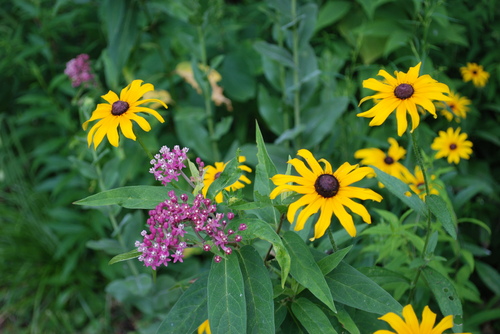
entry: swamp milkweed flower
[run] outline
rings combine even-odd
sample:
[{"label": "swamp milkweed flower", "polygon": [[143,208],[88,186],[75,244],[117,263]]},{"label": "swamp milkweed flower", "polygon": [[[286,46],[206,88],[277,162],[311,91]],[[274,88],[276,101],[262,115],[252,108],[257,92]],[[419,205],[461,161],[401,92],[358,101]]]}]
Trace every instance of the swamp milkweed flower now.
[{"label": "swamp milkweed flower", "polygon": [[438,151],[435,156],[436,159],[447,157],[448,163],[453,163],[458,164],[461,158],[464,159],[469,159],[472,152],[472,142],[468,141],[466,133],[460,133],[461,128],[457,128],[455,132],[452,128],[448,128],[446,132],[442,131],[439,131],[439,137],[436,137],[431,145],[431,149]]},{"label": "swamp milkweed flower", "polygon": [[66,63],[66,67],[64,73],[70,78],[73,87],[77,87],[84,83],[86,84],[94,81],[94,76],[91,72],[91,69],[89,59],[89,54],[81,54]]},{"label": "swamp milkweed flower", "polygon": [[156,110],[142,106],[145,103],[153,102],[160,103],[163,107],[168,108],[165,103],[157,99],[149,99],[139,100],[147,92],[154,90],[154,86],[148,83],[141,85],[143,80],[135,80],[122,90],[119,97],[115,92],[111,91],[101,97],[108,102],[99,104],[95,110],[94,110],[90,119],[83,123],[83,129],[86,130],[89,122],[99,119],[99,122],[93,125],[87,136],[88,146],[90,146],[93,141],[95,150],[106,134],[111,145],[117,147],[119,142],[118,127],[126,138],[137,140],[132,128],[133,125],[131,121],[133,120],[146,132],[151,130],[151,127],[147,120],[137,115],[140,112],[148,113],[152,115],[161,122],[165,122],[163,118]]},{"label": "swamp milkweed flower", "polygon": [[[349,186],[373,172],[373,168],[351,165],[347,162],[342,165],[334,172],[330,163],[324,159],[316,160],[310,151],[302,149],[296,153],[308,163],[308,169],[303,161],[295,158],[288,161],[301,176],[277,174],[270,179],[277,186],[270,194],[270,198],[273,199],[283,192],[292,191],[304,195],[299,199],[290,205],[287,214],[288,220],[292,223],[296,221],[295,230],[302,230],[308,218],[320,210],[321,214],[315,225],[314,239],[321,238],[331,223],[332,213],[336,216],[344,228],[353,238],[356,234],[356,230],[352,216],[344,207],[359,215],[365,223],[371,224],[371,218],[366,208],[350,198],[357,198],[362,200],[371,199],[378,202],[382,201],[382,196],[370,189]],[[305,206],[296,219],[295,216],[298,209]],[[289,181],[298,185],[289,185]],[[320,162],[324,164],[325,168],[321,167]]]},{"label": "swamp milkweed flower", "polygon": [[463,67],[460,67],[460,71],[462,75],[464,82],[472,81],[473,85],[477,87],[484,87],[489,79],[490,74],[486,71],[484,71],[483,66],[476,63],[467,63],[467,65]]},{"label": "swamp milkweed flower", "polygon": [[460,94],[452,92],[449,93],[450,100],[445,102],[439,102],[435,105],[442,110],[439,112],[450,122],[455,118],[457,122],[460,122],[460,119],[465,119],[468,111],[471,108],[467,107],[471,104],[471,100],[466,97],[458,95]]},{"label": "swamp milkweed flower", "polygon": [[[401,179],[404,175],[409,173],[406,167],[398,161],[406,155],[406,150],[398,145],[397,141],[393,138],[389,138],[388,141],[390,145],[387,153],[377,148],[369,148],[357,150],[354,154],[354,158],[361,159],[361,164],[366,165],[370,165],[376,167],[382,171],[397,178]],[[379,186],[384,187],[380,182]],[[371,178],[371,175],[367,176]]]},{"label": "swamp milkweed flower", "polygon": [[[425,306],[422,315],[422,320],[420,324],[412,305],[408,305],[403,308],[403,318],[392,312],[388,313],[377,319],[385,321],[391,326],[394,331],[384,330],[378,330],[373,334],[442,334],[444,331],[453,327],[453,315],[449,315],[445,317],[434,327],[436,319],[436,314],[432,312],[428,306]],[[469,333],[462,333],[465,334],[471,334]]]},{"label": "swamp milkweed flower", "polygon": [[[203,182],[205,183],[202,189],[202,194],[206,197],[208,190],[210,186],[220,175],[224,170],[227,164],[222,162],[216,162],[214,166],[207,166],[206,169]],[[241,175],[238,181],[227,187],[223,190],[230,191],[234,191],[245,187],[245,183],[250,185],[251,181],[246,175]],[[242,164],[237,167],[243,171],[251,173],[252,169],[245,165]],[[215,201],[220,204],[223,200],[223,195],[220,191],[215,197]],[[243,163],[247,159],[243,156],[239,156],[239,163]]]},{"label": "swamp milkweed flower", "polygon": [[373,126],[378,126],[385,122],[389,115],[396,110],[397,128],[399,137],[407,130],[407,112],[410,115],[412,122],[411,132],[419,125],[420,117],[417,108],[417,104],[430,113],[436,118],[436,109],[431,100],[438,100],[445,101],[450,99],[444,93],[449,93],[449,89],[447,85],[438,82],[428,75],[419,76],[421,63],[418,63],[415,67],[411,67],[407,73],[395,71],[395,78],[383,69],[378,72],[378,76],[382,76],[385,80],[381,81],[371,78],[363,81],[363,87],[378,91],[375,95],[365,97],[360,101],[359,105],[369,99],[380,100],[372,108],[357,115],[359,117],[373,118],[368,125]]},{"label": "swamp milkweed flower", "polygon": [[209,320],[207,319],[199,326],[197,330],[197,334],[211,334],[210,326],[209,324]]}]

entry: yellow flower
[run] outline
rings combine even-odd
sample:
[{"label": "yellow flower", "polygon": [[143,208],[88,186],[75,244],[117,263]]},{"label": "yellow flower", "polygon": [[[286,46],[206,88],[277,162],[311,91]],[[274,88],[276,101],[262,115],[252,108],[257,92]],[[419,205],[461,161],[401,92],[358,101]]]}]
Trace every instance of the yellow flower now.
[{"label": "yellow flower", "polygon": [[[295,158],[288,161],[301,176],[295,176],[278,174],[270,178],[277,187],[270,193],[270,198],[273,199],[283,192],[292,191],[303,195],[300,199],[290,205],[287,214],[288,220],[292,223],[296,221],[295,230],[302,230],[308,218],[320,210],[321,214],[316,224],[313,240],[322,236],[331,223],[332,213],[338,218],[341,224],[353,238],[356,234],[356,230],[353,220],[352,215],[345,210],[344,206],[354,213],[360,215],[365,223],[371,224],[371,218],[366,208],[350,198],[356,198],[364,200],[371,199],[380,202],[383,197],[370,189],[349,186],[374,172],[372,168],[366,167],[358,167],[358,165],[351,165],[347,162],[342,165],[334,172],[330,163],[324,159],[316,160],[310,151],[302,149],[296,153],[308,163],[308,169],[303,161]],[[306,205],[296,219],[295,216],[298,209]],[[323,163],[325,167],[323,169],[319,163]],[[289,181],[298,185],[289,185]]]},{"label": "yellow flower", "polygon": [[207,319],[198,327],[197,334],[202,334],[206,333],[207,334],[211,334],[211,332],[209,324],[209,320]]},{"label": "yellow flower", "polygon": [[472,80],[474,86],[479,87],[484,87],[488,80],[490,75],[488,72],[484,71],[483,66],[476,63],[467,63],[467,65],[460,68],[464,83]]},{"label": "yellow flower", "polygon": [[93,125],[87,136],[88,145],[89,147],[93,141],[95,150],[106,135],[111,145],[117,147],[119,142],[118,127],[120,127],[121,131],[126,138],[137,140],[132,128],[133,125],[131,121],[134,120],[145,131],[150,131],[151,127],[149,123],[144,118],[137,115],[137,113],[142,112],[151,114],[161,122],[165,122],[162,117],[156,110],[142,106],[143,103],[155,102],[159,103],[166,108],[168,108],[166,104],[157,99],[151,99],[139,100],[147,92],[154,90],[153,85],[148,83],[141,86],[143,80],[135,80],[120,92],[120,97],[115,93],[111,91],[101,97],[108,102],[99,104],[95,110],[94,110],[90,119],[83,123],[83,129],[86,130],[89,122],[100,119],[100,121]]},{"label": "yellow flower", "polygon": [[[216,162],[214,167],[209,165],[205,169],[205,173],[203,183],[202,193],[205,198],[210,186],[220,175],[224,170],[227,164],[222,162]],[[246,185],[243,182],[250,184],[251,180],[247,177],[245,175],[241,175],[238,181],[227,187],[223,190],[230,191],[234,191],[242,188]],[[215,201],[220,204],[223,200],[223,195],[221,191],[215,197]],[[237,167],[246,172],[252,172],[251,168],[245,165],[241,165]],[[243,156],[239,156],[239,163],[243,163],[247,159]]]},{"label": "yellow flower", "polygon": [[437,118],[435,107],[431,100],[437,100],[446,101],[450,98],[442,93],[449,93],[448,86],[433,79],[428,75],[419,76],[421,62],[414,67],[411,67],[407,73],[395,71],[395,78],[384,70],[379,70],[378,75],[383,77],[385,81],[379,81],[373,78],[368,79],[363,81],[363,87],[378,91],[375,95],[365,97],[360,101],[360,105],[365,101],[369,99],[380,100],[376,105],[367,111],[356,115],[359,117],[365,117],[372,118],[369,124],[371,126],[378,126],[385,122],[389,115],[396,110],[396,114],[398,134],[400,136],[407,130],[407,113],[409,113],[412,121],[411,132],[419,125],[420,117],[417,108],[417,104]]},{"label": "yellow flower", "polygon": [[[354,158],[361,159],[361,164],[366,165],[370,165],[376,167],[382,171],[397,178],[402,179],[403,175],[409,173],[406,167],[399,162],[398,161],[404,157],[406,150],[398,145],[397,141],[393,138],[389,138],[388,141],[390,144],[387,154],[377,148],[360,149],[354,153]],[[383,187],[383,185],[379,182],[379,186]],[[372,175],[368,175],[368,177],[372,177]]]},{"label": "yellow flower", "polygon": [[460,134],[461,128],[457,128],[455,132],[452,128],[448,128],[446,132],[442,131],[439,131],[439,137],[436,137],[431,145],[431,149],[438,151],[435,156],[436,159],[447,157],[448,163],[453,163],[458,164],[461,158],[464,159],[469,159],[472,152],[472,142],[466,140],[468,135],[464,133]]},{"label": "yellow flower", "polygon": [[[424,176],[422,171],[419,166],[415,166],[414,174],[408,173],[404,173],[403,181],[408,184],[411,190],[423,200],[425,200],[426,192],[425,187]],[[432,181],[436,179],[436,175],[431,175],[428,183],[430,194],[438,195],[439,191],[434,187]],[[409,192],[405,195],[411,196]]]},{"label": "yellow flower", "polygon": [[[217,71],[206,66],[199,65],[200,70],[208,73],[208,79],[211,86],[212,92],[211,98],[216,106],[221,106],[219,105],[225,104],[228,111],[233,111],[232,101],[223,95],[223,88],[217,85],[217,82],[221,81],[222,77]],[[202,92],[196,80],[195,81],[193,70],[190,62],[180,62],[176,67],[175,72],[180,76],[187,82],[196,90],[198,94],[201,94]]]},{"label": "yellow flower", "polygon": [[[378,330],[373,334],[442,334],[444,331],[453,327],[453,315],[449,315],[445,317],[434,327],[436,319],[436,314],[432,312],[428,306],[425,306],[422,315],[422,320],[420,324],[412,306],[408,305],[403,308],[403,318],[392,312],[386,314],[379,318],[379,319],[388,323],[394,331],[382,330]],[[464,334],[471,334],[469,333],[461,333]]]},{"label": "yellow flower", "polygon": [[437,107],[441,109],[441,113],[448,121],[452,121],[455,118],[457,122],[460,122],[460,118],[465,119],[468,111],[471,109],[468,106],[472,103],[467,97],[461,96],[458,93],[450,92],[449,97],[450,95],[450,100],[446,102],[437,102]]}]

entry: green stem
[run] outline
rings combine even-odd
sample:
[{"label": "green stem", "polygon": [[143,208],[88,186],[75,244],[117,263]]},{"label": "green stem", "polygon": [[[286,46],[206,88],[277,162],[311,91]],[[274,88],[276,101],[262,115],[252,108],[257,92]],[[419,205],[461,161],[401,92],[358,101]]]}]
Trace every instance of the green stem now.
[{"label": "green stem", "polygon": [[[300,92],[299,69],[299,40],[297,27],[298,23],[296,10],[297,8],[297,0],[292,0],[291,8],[291,12],[292,20],[295,21],[292,28],[292,39],[293,47],[292,47],[294,67],[293,70],[294,96],[293,105],[294,113],[295,129],[299,129],[301,125],[300,104]],[[296,143],[297,147],[301,147],[301,136],[299,133],[296,138]]]},{"label": "green stem", "polygon": [[150,151],[147,148],[139,135],[136,135],[137,140],[149,158],[150,160],[154,159],[154,157]]},{"label": "green stem", "polygon": [[[109,206],[106,206],[106,210],[109,219],[111,223],[115,234],[120,245],[125,252],[127,248],[124,241],[119,229],[117,221]],[[97,179],[99,186],[100,190],[103,191],[107,190],[104,184],[103,176],[101,168],[97,162],[98,159],[96,151],[93,149],[91,149],[92,154],[95,165],[96,171],[98,177]],[[130,261],[126,261],[129,267],[133,274],[137,277],[139,273],[134,263]]]},{"label": "green stem", "polygon": [[329,228],[327,228],[328,236],[330,240],[330,242],[332,246],[333,252],[337,252],[338,250],[338,248],[334,239],[333,232],[331,230],[331,224]]},{"label": "green stem", "polygon": [[220,161],[220,157],[216,140],[215,139],[215,129],[212,108],[212,104],[211,100],[209,79],[208,77],[211,69],[209,69],[207,59],[204,32],[201,25],[197,27],[200,49],[201,63],[205,74],[203,83],[204,87],[203,91],[205,108],[207,120],[207,125],[213,153],[215,161]]},{"label": "green stem", "polygon": [[[420,150],[415,133],[411,131],[411,138],[413,146],[413,150],[416,157],[417,163],[421,170],[423,174],[425,191],[425,196],[430,195],[430,190],[427,173]],[[422,257],[425,261],[425,251],[427,247],[430,237],[431,231],[431,213],[428,207],[427,222],[425,239],[422,253]],[[410,285],[410,290],[408,298],[408,303],[411,303],[415,292],[416,288],[421,272],[425,265],[418,267],[418,269],[415,277],[412,281]]]}]

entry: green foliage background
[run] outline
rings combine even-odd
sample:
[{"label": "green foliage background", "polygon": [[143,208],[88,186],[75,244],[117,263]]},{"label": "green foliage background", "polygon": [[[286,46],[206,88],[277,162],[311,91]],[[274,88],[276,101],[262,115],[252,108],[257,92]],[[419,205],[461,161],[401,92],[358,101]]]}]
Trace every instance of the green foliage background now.
[{"label": "green foliage background", "polygon": [[[303,147],[337,165],[347,161],[354,163],[353,151],[367,147],[387,148],[386,137],[395,136],[395,123],[390,121],[380,127],[370,128],[366,119],[356,117],[359,99],[371,93],[360,84],[383,68],[404,71],[422,60],[422,70],[472,100],[471,111],[459,125],[474,144],[472,158],[451,169],[443,160],[436,163],[449,205],[459,221],[456,241],[439,225],[431,238],[437,247],[428,251],[432,264],[422,272],[430,287],[437,272],[448,276],[463,306],[464,331],[491,333],[500,332],[499,220],[500,130],[500,99],[497,93],[500,82],[500,10],[496,1],[392,0],[312,1],[231,1],[19,0],[2,2],[0,10],[0,98],[0,231],[0,331],[22,333],[73,332],[121,332],[154,333],[164,321],[184,312],[176,302],[191,295],[208,298],[189,281],[196,276],[198,286],[217,273],[199,277],[213,265],[209,256],[195,255],[160,272],[154,283],[149,271],[135,260],[108,265],[110,257],[131,250],[143,227],[148,212],[115,205],[99,207],[97,211],[71,203],[99,192],[124,186],[156,185],[149,171],[149,159],[137,144],[123,138],[117,150],[104,141],[97,153],[87,148],[86,134],[80,126],[108,90],[118,91],[134,79],[141,79],[170,92],[174,101],[164,113],[164,125],[148,118],[154,128],[142,137],[152,153],[164,145],[190,146],[192,158],[201,157],[207,163],[230,160],[238,147],[253,169],[269,155],[279,173],[285,173],[287,159]],[[399,283],[409,281],[397,269],[421,267],[415,254],[422,250],[422,239],[416,235],[416,226],[404,223],[408,206],[381,189],[384,201],[369,208],[375,223],[352,242],[340,228],[334,235],[340,248],[350,247],[343,262],[330,274],[319,264],[341,259],[327,259],[328,240],[317,241],[311,255],[332,291],[338,291],[338,295],[326,297],[341,315],[335,317],[308,280],[299,276],[306,264],[290,269],[293,278],[309,289],[298,297],[288,314],[281,304],[274,305],[276,326],[282,333],[315,332],[316,328],[337,328],[352,318],[369,329],[378,315],[370,312],[381,303],[378,298],[366,309],[342,287],[342,276],[365,277],[381,286],[380,299],[386,292],[405,306],[405,291]],[[210,104],[210,87],[196,69],[194,74],[204,94],[199,94],[175,73],[176,65],[184,61],[209,65],[220,73],[225,96],[232,101],[233,111]],[[67,61],[81,53],[89,54],[98,85],[74,88],[63,72]],[[483,90],[463,82],[458,69],[469,61],[482,64],[491,76]],[[418,129],[421,147],[428,147],[438,130],[444,130],[449,123],[442,117],[425,120]],[[263,231],[260,237],[291,253],[304,245],[305,233],[284,232],[282,246],[278,246]],[[245,246],[238,255],[249,270],[261,270],[253,247]],[[416,292],[421,306],[429,304],[435,313],[439,309],[429,289],[422,285]],[[270,182],[254,179],[255,190],[262,195],[269,195]],[[218,269],[223,274],[237,270],[237,256]],[[259,219],[276,215],[275,209],[259,209]],[[407,164],[414,164],[409,143],[402,137],[402,145],[408,145]],[[243,196],[263,200],[247,188]],[[199,319],[215,311],[199,310]],[[182,324],[192,332],[198,324]],[[377,181],[370,180],[365,184],[375,188]],[[292,313],[301,319],[300,323],[290,318]],[[317,296],[324,304],[310,302]],[[258,282],[245,282],[246,288]]]}]

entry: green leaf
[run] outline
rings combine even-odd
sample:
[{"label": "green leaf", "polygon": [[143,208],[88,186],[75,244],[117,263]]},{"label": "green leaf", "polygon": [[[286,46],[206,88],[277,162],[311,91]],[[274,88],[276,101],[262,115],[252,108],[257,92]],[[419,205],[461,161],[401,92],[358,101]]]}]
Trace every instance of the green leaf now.
[{"label": "green leaf", "polygon": [[242,171],[239,167],[238,169],[239,163],[238,159],[239,157],[239,149],[236,153],[236,157],[232,159],[225,165],[224,169],[217,179],[212,183],[208,189],[206,198],[213,198],[224,189],[230,186],[236,182],[241,177]]},{"label": "green leaf", "polygon": [[247,325],[246,301],[242,273],[239,266],[237,256],[233,254],[228,256],[219,263],[213,262],[211,268],[208,279],[208,317],[210,324],[212,334],[236,334],[245,333]]},{"label": "green leaf", "polygon": [[204,272],[181,296],[172,308],[157,330],[156,334],[165,333],[192,333],[208,318],[207,303],[207,296],[208,274]]},{"label": "green leaf", "polygon": [[297,15],[301,18],[298,31],[299,47],[300,48],[308,44],[312,36],[313,36],[316,25],[317,14],[318,10],[317,5],[313,3],[308,3],[300,7],[299,7]]},{"label": "green leaf", "polygon": [[350,314],[346,311],[344,305],[341,304],[336,306],[338,311],[336,315],[334,316],[336,316],[338,320],[347,331],[352,334],[360,334],[360,331],[356,323],[352,318]]},{"label": "green leaf", "polygon": [[214,136],[214,140],[218,140],[229,131],[233,121],[233,116],[230,116],[222,118],[220,122],[216,123]]},{"label": "green leaf", "polygon": [[323,258],[318,262],[318,266],[319,266],[323,274],[323,275],[327,275],[329,273],[338,266],[338,265],[344,258],[353,246],[354,245],[352,245],[337,251]]},{"label": "green leaf", "polygon": [[[414,210],[424,218],[426,218],[428,214],[424,202],[420,198],[411,191],[407,184],[406,184],[397,178],[390,175],[373,166],[369,166],[375,171],[377,179],[393,194],[397,197],[403,202],[407,205]],[[407,191],[412,195],[410,197],[406,196]]]},{"label": "green leaf", "polygon": [[113,239],[105,238],[98,240],[91,240],[87,241],[86,246],[91,249],[96,250],[100,250],[104,251],[108,254],[112,255],[116,255],[120,253],[123,249],[117,240]]},{"label": "green leaf", "polygon": [[271,96],[268,92],[264,85],[260,85],[258,91],[258,101],[259,113],[262,117],[264,119],[265,123],[274,134],[279,135],[284,132],[283,118],[284,120],[282,109],[282,103],[279,98]]},{"label": "green leaf", "polygon": [[328,334],[337,333],[330,322],[328,318],[322,310],[315,304],[309,300],[305,298],[298,298],[292,305],[292,311],[295,316],[306,330],[310,333]]},{"label": "green leaf", "polygon": [[481,279],[485,284],[495,295],[500,296],[500,276],[499,272],[489,265],[479,261],[475,261],[476,269],[478,274]]},{"label": "green leaf", "polygon": [[315,30],[317,31],[327,26],[331,25],[343,17],[348,12],[351,7],[351,2],[347,1],[336,1],[332,2],[326,2],[325,5],[320,8],[316,25]]},{"label": "green leaf", "polygon": [[274,314],[273,288],[270,277],[262,259],[257,251],[252,246],[248,245],[241,248],[238,252],[239,260],[244,282],[247,314],[247,328],[246,333],[275,333]]},{"label": "green leaf", "polygon": [[89,206],[102,206],[115,204],[125,208],[138,209],[153,209],[161,202],[168,198],[168,192],[173,189],[178,194],[182,193],[178,189],[174,189],[171,185],[165,186],[128,186],[105,191],[99,193],[74,202],[73,204]]},{"label": "green leaf", "polygon": [[214,154],[210,142],[208,132],[204,125],[206,114],[203,109],[196,107],[182,107],[178,106],[174,114],[175,129],[178,137],[183,145],[197,152],[197,153],[203,160],[212,161]]},{"label": "green leaf", "polygon": [[452,282],[446,277],[434,269],[428,266],[423,268],[422,273],[439,306],[443,316],[454,315],[454,324],[453,329],[455,333],[463,332],[462,307],[459,297]]},{"label": "green leaf", "polygon": [[293,58],[289,51],[277,45],[268,43],[263,41],[258,41],[254,43],[254,47],[261,55],[277,61],[281,64],[290,68],[294,68]]},{"label": "green leaf", "polygon": [[393,0],[356,0],[363,8],[369,18],[372,19],[375,11],[378,7],[385,3],[395,1]]},{"label": "green leaf", "polygon": [[486,231],[487,231],[490,236],[491,234],[491,229],[487,224],[480,220],[473,218],[461,218],[456,222],[461,223],[472,223],[477,225],[481,227]]},{"label": "green leaf", "polygon": [[341,262],[326,278],[334,300],[349,306],[372,313],[381,314],[402,310],[402,306],[386,291],[369,278],[348,264]]},{"label": "green leaf", "polygon": [[243,231],[238,231],[244,240],[250,240],[256,238],[264,240],[272,244],[276,254],[276,258],[281,268],[282,287],[284,286],[287,276],[290,271],[291,261],[290,256],[281,239],[277,233],[273,229],[270,224],[258,219],[253,218],[249,219],[236,219],[231,222],[232,227],[243,223],[247,225],[247,229]]},{"label": "green leaf", "polygon": [[110,260],[108,264],[110,265],[115,263],[131,259],[136,258],[142,254],[142,252],[140,252],[136,249],[135,249],[125,253],[123,253],[115,256]]},{"label": "green leaf", "polygon": [[291,257],[291,263],[290,272],[294,279],[316,296],[320,300],[334,312],[337,312],[332,298],[332,294],[322,273],[320,268],[316,263],[308,247],[302,239],[294,232],[288,231],[284,233],[283,238],[284,243]]},{"label": "green leaf", "polygon": [[446,203],[442,198],[436,195],[430,195],[426,196],[426,203],[430,210],[436,217],[448,234],[456,241],[457,236],[456,231],[456,218],[453,211]]}]

